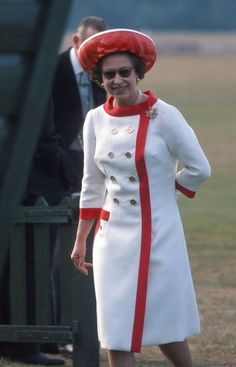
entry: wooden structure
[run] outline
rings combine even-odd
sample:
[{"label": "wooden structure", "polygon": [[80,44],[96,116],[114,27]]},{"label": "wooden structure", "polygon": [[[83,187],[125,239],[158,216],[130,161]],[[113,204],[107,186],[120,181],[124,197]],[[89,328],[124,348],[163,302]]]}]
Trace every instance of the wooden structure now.
[{"label": "wooden structure", "polygon": [[70,5],[70,0],[1,0],[0,5],[0,169],[0,238],[1,244],[6,243],[7,233],[11,216],[19,203],[26,184],[27,176],[36,142],[40,131],[45,108],[49,93],[55,69],[58,51],[64,30]]},{"label": "wooden structure", "polygon": [[[79,274],[74,267],[69,257],[77,229],[79,196],[75,195],[70,198],[65,198],[61,204],[53,207],[48,205],[44,199],[40,198],[34,206],[17,208],[10,224],[9,247],[10,269],[10,303],[11,325],[0,325],[0,341],[73,344],[73,366],[90,367],[99,367],[99,347],[97,339],[95,303],[92,274],[87,278]],[[50,239],[50,228],[57,225],[58,234],[60,266],[59,276],[60,298],[59,302],[60,308],[60,321],[58,325],[53,324],[51,288],[51,266]],[[32,267],[35,272],[30,276],[35,279],[33,300],[35,315],[35,325],[27,325],[28,312],[27,305],[27,278],[26,245],[25,241],[27,228],[30,226],[33,233],[33,240],[34,263]]]},{"label": "wooden structure", "polygon": [[[41,199],[34,208],[19,206],[22,195],[26,186],[27,176],[36,144],[41,128],[45,108],[49,94],[56,64],[57,56],[72,0],[0,0],[0,244],[1,248],[0,265],[0,280],[2,275],[7,254],[10,248],[11,278],[11,325],[0,325],[0,341],[31,342],[53,342],[74,343],[73,362],[81,367],[96,367],[98,363],[98,344],[90,327],[82,327],[83,333],[79,332],[80,325],[92,318],[87,314],[89,303],[96,301],[88,299],[86,292],[93,292],[91,279],[87,288],[85,283],[74,270],[68,256],[68,246],[72,244],[76,222],[74,214],[76,210],[72,200],[68,199],[59,206],[51,208]],[[61,241],[64,245],[61,249],[62,268],[61,278],[61,325],[51,325],[50,312],[50,270],[48,253],[49,239],[48,228],[53,223],[59,224]],[[35,269],[36,292],[35,296],[36,312],[36,325],[27,325],[26,318],[27,313],[25,279],[24,235],[25,227],[30,224],[34,226],[35,238],[35,250],[37,254]],[[81,296],[80,300],[72,295],[79,291]],[[91,319],[91,325],[96,325],[96,320]],[[87,300],[81,303],[81,299]]]}]

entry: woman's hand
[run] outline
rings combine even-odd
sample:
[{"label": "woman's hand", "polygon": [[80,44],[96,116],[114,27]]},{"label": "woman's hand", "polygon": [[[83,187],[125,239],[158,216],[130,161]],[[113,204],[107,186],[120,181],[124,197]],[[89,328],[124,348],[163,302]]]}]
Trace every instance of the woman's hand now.
[{"label": "woman's hand", "polygon": [[71,254],[71,258],[75,266],[82,274],[87,275],[88,275],[88,268],[92,267],[92,264],[90,263],[85,262],[86,250],[86,240],[94,222],[94,219],[90,220],[86,220],[80,219],[78,226],[76,238],[73,250]]},{"label": "woman's hand", "polygon": [[84,242],[80,242],[76,241],[72,252],[71,254],[71,258],[76,268],[83,274],[87,276],[88,274],[88,268],[92,267],[92,264],[90,263],[85,262],[86,248],[86,243]]}]

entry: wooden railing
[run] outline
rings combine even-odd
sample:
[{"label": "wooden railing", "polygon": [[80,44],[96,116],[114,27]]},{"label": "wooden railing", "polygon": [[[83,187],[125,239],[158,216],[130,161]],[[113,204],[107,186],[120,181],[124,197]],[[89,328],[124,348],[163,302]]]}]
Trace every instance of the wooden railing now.
[{"label": "wooden railing", "polygon": [[[73,198],[65,198],[59,206],[50,207],[43,198],[39,199],[34,206],[30,207],[21,206],[12,217],[9,241],[10,285],[10,325],[0,325],[0,341],[15,342],[73,344],[73,365],[83,367],[97,367],[99,363],[99,348],[97,339],[96,318],[96,309],[94,293],[92,271],[88,278],[81,276],[74,267],[70,257],[78,221],[78,196],[74,194]],[[52,257],[50,232],[53,228],[56,233],[60,261],[59,272],[59,314],[60,318],[59,323],[55,325],[52,303],[52,287],[51,283],[52,267]],[[27,278],[34,280],[30,290],[28,289]],[[29,300],[30,307],[33,311],[33,317],[31,311],[31,324],[29,324]],[[27,265],[27,256],[31,256],[30,260],[34,264]],[[27,254],[27,250],[31,245],[31,255]],[[91,238],[87,246],[91,250]],[[29,242],[27,231],[31,233]],[[91,257],[91,251],[88,256]]]}]

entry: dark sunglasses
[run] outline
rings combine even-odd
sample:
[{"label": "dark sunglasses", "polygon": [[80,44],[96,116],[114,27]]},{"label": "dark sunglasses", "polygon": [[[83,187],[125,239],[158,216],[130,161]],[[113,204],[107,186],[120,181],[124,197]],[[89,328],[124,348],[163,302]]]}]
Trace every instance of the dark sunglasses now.
[{"label": "dark sunglasses", "polygon": [[106,79],[110,80],[114,78],[117,73],[123,78],[127,78],[131,75],[132,69],[135,67],[124,67],[117,70],[113,70],[103,71],[102,74]]}]

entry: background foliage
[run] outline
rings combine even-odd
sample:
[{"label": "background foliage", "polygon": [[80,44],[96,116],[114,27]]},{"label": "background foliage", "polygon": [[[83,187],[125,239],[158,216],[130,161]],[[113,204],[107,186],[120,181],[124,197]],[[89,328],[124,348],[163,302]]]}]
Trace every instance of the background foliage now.
[{"label": "background foliage", "polygon": [[83,1],[77,0],[73,0],[73,4],[71,8],[71,13],[68,26],[71,29],[75,28],[80,20],[84,17],[90,15],[97,15],[103,17],[108,23],[110,28],[119,27],[124,27],[140,29],[169,30],[236,30],[236,1],[234,0],[140,0],[121,0],[117,1],[99,0],[89,0]]}]

